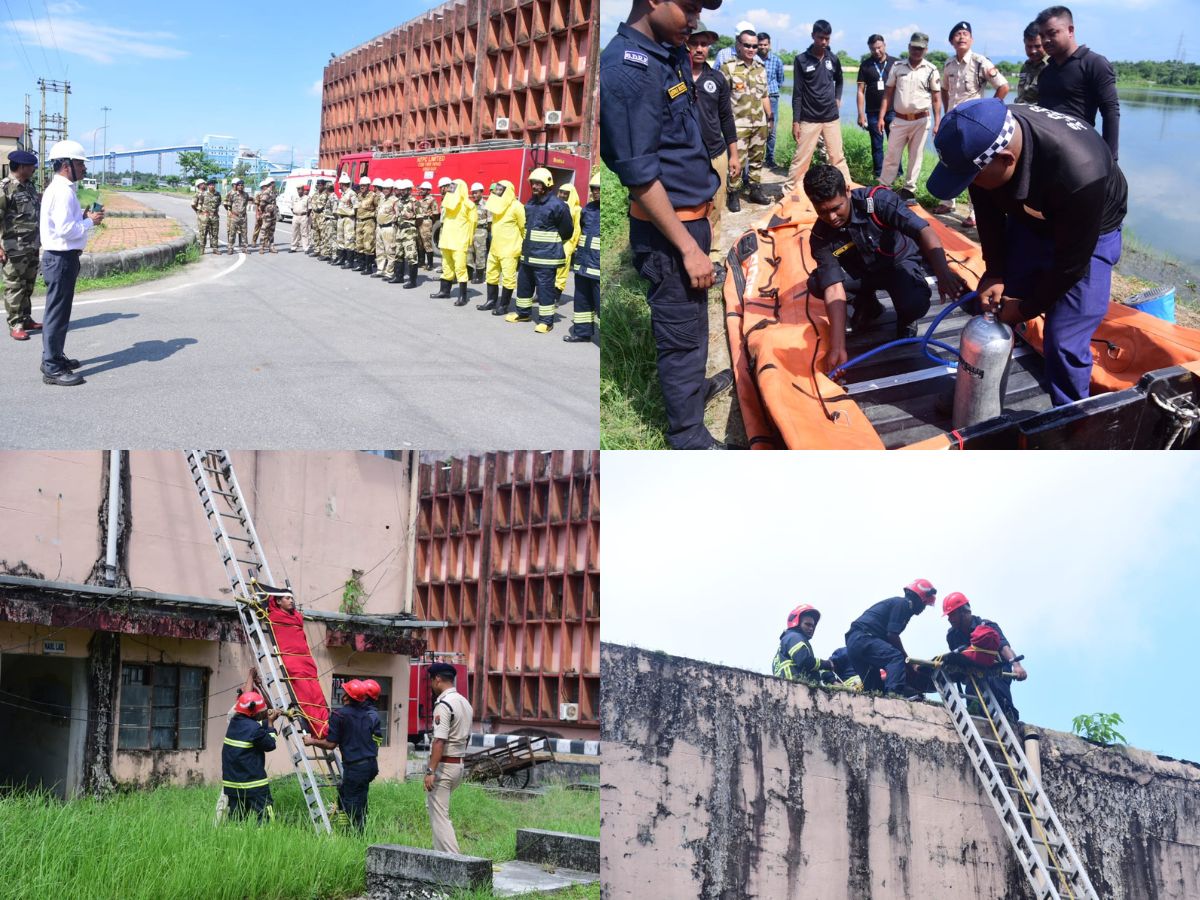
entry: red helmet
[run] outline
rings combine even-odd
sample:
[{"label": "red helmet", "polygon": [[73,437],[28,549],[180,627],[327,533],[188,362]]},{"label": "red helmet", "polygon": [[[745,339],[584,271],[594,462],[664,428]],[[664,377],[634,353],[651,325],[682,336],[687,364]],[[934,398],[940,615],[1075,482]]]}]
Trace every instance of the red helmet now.
[{"label": "red helmet", "polygon": [[343,682],[341,688],[344,694],[352,700],[357,701],[363,700],[367,695],[364,689],[363,682],[357,679],[353,679],[348,681]]},{"label": "red helmet", "polygon": [[949,594],[943,599],[943,616],[947,616],[956,610],[970,603],[969,599],[962,593],[957,591]]},{"label": "red helmet", "polygon": [[254,717],[261,713],[267,708],[267,704],[264,698],[260,693],[253,691],[249,691],[244,693],[239,697],[235,707],[236,712],[247,716]]},{"label": "red helmet", "polygon": [[905,587],[905,591],[915,594],[927,606],[931,606],[935,602],[936,596],[936,588],[926,579],[917,579]]},{"label": "red helmet", "polygon": [[819,622],[820,616],[820,612],[812,606],[807,604],[795,607],[789,614],[787,621],[787,628],[791,629],[798,626],[803,616],[810,615],[814,617],[815,622]]},{"label": "red helmet", "polygon": [[380,685],[373,679],[363,679],[361,684],[366,696],[375,701],[379,698],[381,691]]}]

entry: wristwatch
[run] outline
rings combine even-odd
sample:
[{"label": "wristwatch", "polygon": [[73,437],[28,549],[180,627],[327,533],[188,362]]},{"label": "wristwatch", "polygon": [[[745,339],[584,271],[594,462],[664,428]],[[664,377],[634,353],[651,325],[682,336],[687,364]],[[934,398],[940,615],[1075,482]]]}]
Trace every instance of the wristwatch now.
[{"label": "wristwatch", "polygon": [[430,768],[427,767],[425,771],[426,776],[427,775],[433,775],[434,771]]}]

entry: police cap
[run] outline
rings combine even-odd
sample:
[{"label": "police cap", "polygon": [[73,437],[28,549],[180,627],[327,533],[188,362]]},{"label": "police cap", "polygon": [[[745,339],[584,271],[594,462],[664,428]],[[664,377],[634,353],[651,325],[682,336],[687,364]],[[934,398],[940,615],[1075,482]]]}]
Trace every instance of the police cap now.
[{"label": "police cap", "polygon": [[430,677],[454,680],[456,676],[456,671],[453,665],[441,662],[437,662],[430,665],[427,670]]},{"label": "police cap", "polygon": [[12,165],[37,165],[38,161],[37,157],[34,153],[23,150],[14,150],[8,154],[8,159]]}]

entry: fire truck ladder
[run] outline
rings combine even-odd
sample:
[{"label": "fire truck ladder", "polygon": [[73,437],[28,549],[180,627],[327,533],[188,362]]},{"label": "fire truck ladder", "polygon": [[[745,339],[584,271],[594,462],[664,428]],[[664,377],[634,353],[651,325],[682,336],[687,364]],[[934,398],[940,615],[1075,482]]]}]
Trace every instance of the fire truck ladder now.
[{"label": "fire truck ladder", "polygon": [[294,725],[291,714],[299,708],[288,682],[281,674],[282,661],[270,630],[263,628],[260,619],[265,613],[257,598],[263,592],[257,579],[260,574],[268,585],[274,582],[227,451],[215,450],[184,450],[192,477],[228,577],[248,643],[254,655],[261,683],[272,707],[289,712],[275,721],[287,746],[312,823],[318,832],[331,833],[330,814],[319,789],[338,785],[341,780],[341,764],[337,752],[304,745],[302,732]]},{"label": "fire truck ladder", "polygon": [[[1025,755],[1023,748],[986,681],[970,671],[954,675],[965,680],[965,695],[944,668],[937,667],[933,675],[933,682],[965,747],[985,791],[989,796],[1021,866],[1038,900],[1099,900],[1069,838]],[[969,700],[977,700],[984,715],[973,716],[968,706]]]}]

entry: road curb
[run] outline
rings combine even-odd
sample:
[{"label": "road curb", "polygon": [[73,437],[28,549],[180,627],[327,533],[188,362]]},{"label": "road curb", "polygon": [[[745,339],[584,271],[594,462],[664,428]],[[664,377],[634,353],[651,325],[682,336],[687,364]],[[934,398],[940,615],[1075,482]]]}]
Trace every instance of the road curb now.
[{"label": "road curb", "polygon": [[166,213],[150,210],[152,211],[105,211],[105,218],[167,218]]},{"label": "road curb", "polygon": [[86,253],[81,254],[79,278],[99,278],[116,273],[131,272],[149,268],[162,268],[172,262],[178,253],[185,251],[195,240],[194,233],[189,233],[160,244],[134,249],[94,254]]}]

